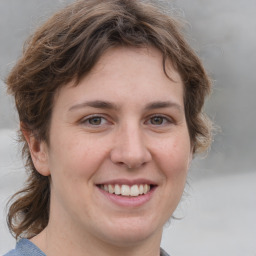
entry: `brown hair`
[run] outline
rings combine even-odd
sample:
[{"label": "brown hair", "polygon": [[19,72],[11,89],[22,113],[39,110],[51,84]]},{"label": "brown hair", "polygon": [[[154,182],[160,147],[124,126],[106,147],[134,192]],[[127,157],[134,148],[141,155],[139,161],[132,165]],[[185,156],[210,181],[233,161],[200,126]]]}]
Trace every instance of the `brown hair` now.
[{"label": "brown hair", "polygon": [[[14,95],[21,124],[21,130],[25,129],[39,140],[49,142],[48,133],[53,105],[53,99],[56,91],[69,82],[74,80],[78,83],[92,68],[106,50],[116,46],[126,46],[139,47],[152,46],[160,50],[163,55],[163,68],[165,72],[165,60],[169,58],[181,75],[184,83],[184,95],[185,113],[194,153],[201,152],[207,149],[211,140],[211,128],[207,118],[202,114],[202,108],[206,97],[210,91],[210,82],[200,61],[193,51],[185,41],[181,34],[178,22],[151,5],[136,0],[80,0],[68,6],[57,13],[38,29],[28,41],[24,48],[23,54],[9,75],[6,82],[10,93]],[[23,144],[23,157],[26,161],[26,167],[29,176],[25,188],[14,195],[13,199],[17,197],[10,207],[8,217],[9,229],[16,237],[20,236],[31,237],[37,234],[47,226],[49,217],[50,183],[50,178],[40,175],[34,167],[26,140],[20,131],[20,139]]]}]

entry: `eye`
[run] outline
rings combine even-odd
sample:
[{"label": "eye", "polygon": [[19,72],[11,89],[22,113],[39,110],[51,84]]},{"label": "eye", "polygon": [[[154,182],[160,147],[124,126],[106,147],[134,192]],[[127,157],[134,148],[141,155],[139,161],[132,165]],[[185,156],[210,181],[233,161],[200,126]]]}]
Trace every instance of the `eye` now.
[{"label": "eye", "polygon": [[101,124],[103,120],[102,119],[104,118],[100,117],[93,117],[88,119],[88,123],[92,125],[100,125]]},{"label": "eye", "polygon": [[155,116],[150,117],[146,123],[153,126],[163,126],[173,123],[172,119],[168,117],[160,115],[153,115]]},{"label": "eye", "polygon": [[155,116],[150,119],[151,124],[156,125],[162,125],[164,121],[167,121],[161,116]]},{"label": "eye", "polygon": [[107,123],[109,121],[105,120],[107,119],[101,116],[90,116],[85,118],[80,122],[84,125],[89,126],[101,126]]}]

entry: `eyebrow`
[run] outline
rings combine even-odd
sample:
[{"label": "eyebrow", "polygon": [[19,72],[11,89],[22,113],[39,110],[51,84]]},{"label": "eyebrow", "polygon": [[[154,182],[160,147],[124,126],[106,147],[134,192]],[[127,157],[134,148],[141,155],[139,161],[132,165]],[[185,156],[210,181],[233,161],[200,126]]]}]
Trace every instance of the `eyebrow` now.
[{"label": "eyebrow", "polygon": [[[94,101],[88,101],[74,105],[69,108],[69,111],[73,111],[79,109],[87,107],[89,107],[101,109],[105,109],[116,110],[120,109],[116,104],[106,101],[96,100]],[[182,106],[174,102],[170,101],[155,101],[157,102],[152,102],[146,105],[145,110],[151,110],[165,108],[175,108],[179,111],[182,112],[183,110]]]},{"label": "eyebrow", "polygon": [[153,102],[146,105],[145,109],[147,110],[151,110],[165,108],[175,108],[181,112],[183,111],[183,110],[182,106],[174,102],[170,101],[155,101],[157,102]]},{"label": "eyebrow", "polygon": [[111,109],[116,110],[120,108],[117,105],[110,102],[98,100],[94,100],[96,101],[89,101],[81,103],[74,105],[68,109],[70,110],[68,111],[73,111],[77,109],[88,107],[90,107],[102,109]]}]

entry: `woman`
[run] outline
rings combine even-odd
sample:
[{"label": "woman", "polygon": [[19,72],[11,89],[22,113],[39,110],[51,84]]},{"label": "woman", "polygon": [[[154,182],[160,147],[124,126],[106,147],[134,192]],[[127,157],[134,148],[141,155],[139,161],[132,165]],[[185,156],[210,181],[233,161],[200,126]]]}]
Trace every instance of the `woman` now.
[{"label": "woman", "polygon": [[40,28],[36,32],[26,45],[23,55],[7,78],[8,90],[15,98],[20,120],[20,137],[23,144],[23,155],[26,159],[29,176],[26,187],[16,194],[9,210],[8,220],[9,228],[18,241],[16,248],[6,255],[146,255],[150,256],[169,255],[160,248],[163,226],[172,215],[180,200],[184,189],[188,169],[194,154],[206,150],[210,143],[210,125],[202,111],[205,98],[210,93],[210,83],[200,61],[182,37],[177,22],[154,7],[139,1],[121,0],[110,0],[104,1],[91,0],[76,2],[57,13]]}]

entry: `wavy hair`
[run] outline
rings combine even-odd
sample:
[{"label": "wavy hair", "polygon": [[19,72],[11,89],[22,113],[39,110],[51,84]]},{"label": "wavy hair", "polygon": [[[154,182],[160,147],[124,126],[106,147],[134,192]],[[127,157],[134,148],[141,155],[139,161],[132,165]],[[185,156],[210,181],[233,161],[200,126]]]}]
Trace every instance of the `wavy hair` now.
[{"label": "wavy hair", "polygon": [[141,1],[129,0],[80,0],[62,9],[36,30],[32,37],[25,44],[23,54],[11,71],[6,80],[9,93],[14,96],[21,124],[20,141],[23,146],[23,157],[26,162],[26,169],[28,173],[28,179],[25,187],[13,196],[7,219],[9,229],[16,238],[20,236],[29,238],[37,234],[47,226],[49,218],[50,184],[50,177],[43,176],[38,173],[33,164],[27,143],[21,131],[25,129],[38,140],[49,142],[49,129],[55,94],[61,87],[73,80],[77,83],[91,70],[103,54],[109,49],[117,46],[132,47],[156,47],[163,55],[163,69],[165,73],[165,60],[170,60],[183,79],[184,91],[185,114],[191,141],[193,148],[193,153],[204,152],[211,143],[211,124],[202,111],[205,99],[210,92],[210,81],[198,57],[184,39],[179,22],[151,4],[147,4]]}]

